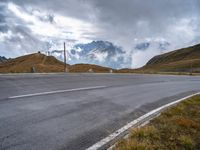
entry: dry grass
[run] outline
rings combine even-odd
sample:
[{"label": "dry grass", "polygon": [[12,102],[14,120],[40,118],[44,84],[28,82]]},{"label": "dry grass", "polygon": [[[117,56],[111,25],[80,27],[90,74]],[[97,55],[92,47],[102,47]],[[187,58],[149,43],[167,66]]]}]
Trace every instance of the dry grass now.
[{"label": "dry grass", "polygon": [[109,73],[111,69],[114,71],[115,71],[114,69],[106,67],[96,65],[90,64],[74,64],[76,65],[72,65],[69,67],[69,71],[72,72],[87,72],[102,73]]},{"label": "dry grass", "polygon": [[6,62],[1,64],[0,67],[0,72],[3,73],[28,73],[33,72],[33,66],[35,70],[37,72],[61,72],[64,70],[64,66],[63,62],[60,61],[55,58],[55,57],[43,55],[44,54],[35,53],[37,54],[32,54],[19,57],[10,60]]},{"label": "dry grass", "polygon": [[[0,73],[30,73],[35,71],[36,72],[42,73],[45,72],[63,72],[64,70],[64,63],[56,59],[55,57],[51,56],[47,56],[43,54],[37,53],[33,54],[32,54],[19,57],[0,64]],[[84,64],[68,65],[67,63],[67,68],[69,72],[81,72],[108,73],[110,72],[111,68],[99,66],[98,65]],[[113,72],[115,72],[114,68],[113,70],[112,68]]]},{"label": "dry grass", "polygon": [[154,57],[143,67],[138,70],[145,71],[166,72],[189,72],[200,73],[200,44],[191,47],[185,48],[170,52],[160,55]]},{"label": "dry grass", "polygon": [[116,145],[115,150],[161,150],[159,149],[166,150],[170,149],[173,150],[200,150],[200,96],[195,96],[169,109],[164,112],[158,117],[154,119],[147,125],[143,127],[134,129],[131,130],[129,138],[123,139]]},{"label": "dry grass", "polygon": [[167,72],[189,72],[200,73],[200,59],[192,59],[188,60],[183,60],[177,61],[166,63],[156,64],[144,66],[144,67],[139,70],[142,70],[146,71]]},{"label": "dry grass", "polygon": [[[130,73],[151,74],[184,75],[191,75],[191,71],[193,76],[194,75],[200,75],[200,45],[196,45],[191,47],[178,50],[167,53],[153,57],[144,67],[137,69],[132,69],[126,68],[117,70],[113,69],[112,69],[114,73]],[[64,70],[64,66],[63,62],[59,61],[55,57],[51,56],[46,56],[42,54],[36,53],[37,54],[33,54],[19,57],[0,64],[0,73],[17,73],[21,72],[26,73],[31,72],[33,71],[33,67],[35,68],[36,72],[63,72]],[[74,65],[67,65],[69,72],[84,72],[105,73],[109,73],[111,69],[111,68],[96,65],[90,64],[78,64]]]}]

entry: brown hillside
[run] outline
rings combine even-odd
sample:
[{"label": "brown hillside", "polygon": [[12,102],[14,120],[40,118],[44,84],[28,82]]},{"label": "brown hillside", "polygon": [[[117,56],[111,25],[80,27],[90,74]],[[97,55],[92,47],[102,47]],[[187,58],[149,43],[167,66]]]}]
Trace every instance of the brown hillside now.
[{"label": "brown hillside", "polygon": [[135,73],[135,70],[133,69],[127,68],[124,68],[116,70],[116,73]]},{"label": "brown hillside", "polygon": [[[27,73],[36,72],[40,73],[57,72],[63,72],[64,70],[64,63],[56,59],[55,57],[51,56],[47,56],[43,54],[37,53],[33,53],[35,54],[31,54],[15,58],[16,59],[11,59],[8,61],[0,64],[0,73]],[[67,64],[67,68],[69,72],[87,72],[102,73],[106,73],[110,72],[111,68],[104,67],[96,65],[88,64],[81,64],[71,65],[71,66]],[[113,72],[115,71],[114,69]]]},{"label": "brown hillside", "polygon": [[145,66],[140,69],[143,70],[157,71],[170,72],[200,72],[200,44],[193,46],[190,47],[177,50],[167,53],[153,57]]},{"label": "brown hillside", "polygon": [[72,72],[89,72],[102,73],[106,73],[110,72],[111,69],[114,71],[115,71],[115,70],[111,68],[99,66],[98,65],[88,64],[77,64],[69,66],[69,71]]},{"label": "brown hillside", "polygon": [[29,73],[34,71],[35,69],[35,72],[63,72],[64,68],[64,63],[56,59],[55,57],[51,56],[47,56],[43,54],[37,53],[28,55],[18,57],[14,59],[10,59],[10,60],[4,63],[0,64],[0,72],[3,73]]}]

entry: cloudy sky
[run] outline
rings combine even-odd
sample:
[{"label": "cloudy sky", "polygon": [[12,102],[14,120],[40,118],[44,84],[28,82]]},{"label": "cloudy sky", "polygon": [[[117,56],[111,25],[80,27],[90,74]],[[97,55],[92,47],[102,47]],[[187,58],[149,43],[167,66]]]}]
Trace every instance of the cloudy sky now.
[{"label": "cloudy sky", "polygon": [[[70,47],[77,43],[87,43],[96,40],[103,40],[112,42],[116,45],[121,46],[128,56],[131,56],[132,60],[130,66],[134,68],[142,66],[149,59],[153,56],[163,52],[157,45],[157,43],[168,43],[167,47],[163,48],[164,51],[168,51],[183,47],[200,43],[200,0],[0,0],[0,56],[14,57],[33,52],[39,51],[45,51],[55,49],[62,49],[62,44],[64,40],[69,48]],[[134,45],[143,42],[148,42],[152,43],[148,49],[144,50],[135,50]]]}]

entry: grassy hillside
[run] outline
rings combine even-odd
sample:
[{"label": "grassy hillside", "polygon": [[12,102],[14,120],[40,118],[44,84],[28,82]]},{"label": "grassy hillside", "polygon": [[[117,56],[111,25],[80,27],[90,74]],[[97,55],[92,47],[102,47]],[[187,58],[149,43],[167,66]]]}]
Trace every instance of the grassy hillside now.
[{"label": "grassy hillside", "polygon": [[112,70],[115,71],[115,70],[110,68],[96,65],[92,64],[74,64],[76,65],[71,65],[69,68],[69,72],[88,72],[103,73],[109,73],[111,69]]},{"label": "grassy hillside", "polygon": [[116,70],[116,73],[135,73],[135,69],[125,68],[120,69]]},{"label": "grassy hillside", "polygon": [[28,55],[18,57],[14,59],[11,59],[8,61],[0,64],[0,72],[3,73],[27,73],[35,71],[36,72],[63,72],[64,68],[64,63],[56,59],[55,57],[51,56],[47,56],[43,54],[37,53]]},{"label": "grassy hillside", "polygon": [[171,72],[200,72],[200,44],[198,45],[192,46],[190,47],[177,50],[167,53],[153,57],[145,66],[141,68],[141,70],[152,71]]},{"label": "grassy hillside", "polygon": [[[144,67],[137,69],[131,69],[125,68],[118,70],[106,67],[90,64],[85,64],[67,65],[69,72],[88,72],[107,73],[111,70],[116,73],[158,73],[162,72],[167,73],[182,73],[187,72],[200,73],[200,44],[193,46],[173,51],[160,55],[153,57]],[[55,57],[51,56],[47,56],[43,54],[37,53],[24,56],[22,56],[14,59],[10,59],[6,62],[0,63],[0,73],[17,73],[21,72],[26,73],[35,71],[36,72],[63,72],[64,70],[64,63],[56,59]]]},{"label": "grassy hillside", "polygon": [[[9,59],[9,60],[5,62],[0,64],[0,73],[23,73],[40,72],[38,73],[47,72],[63,72],[64,70],[64,63],[56,59],[55,57],[51,56],[47,56],[43,54],[38,53],[34,53],[34,54],[27,55],[15,58],[16,59]],[[69,65],[67,63],[67,68],[69,72],[89,72],[102,73],[106,73],[110,72],[111,68],[104,67],[96,65],[87,64],[83,64]]]}]

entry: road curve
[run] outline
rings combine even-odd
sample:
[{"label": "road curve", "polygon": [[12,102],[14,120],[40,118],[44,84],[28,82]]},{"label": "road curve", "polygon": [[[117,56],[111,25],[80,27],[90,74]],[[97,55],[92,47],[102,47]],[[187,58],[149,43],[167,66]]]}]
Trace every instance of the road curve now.
[{"label": "road curve", "polygon": [[135,74],[23,74],[19,75],[0,75],[0,150],[76,150],[81,150],[89,147],[100,140],[129,122],[148,112],[153,109],[186,96],[200,91],[200,77],[186,76],[143,75]]}]

